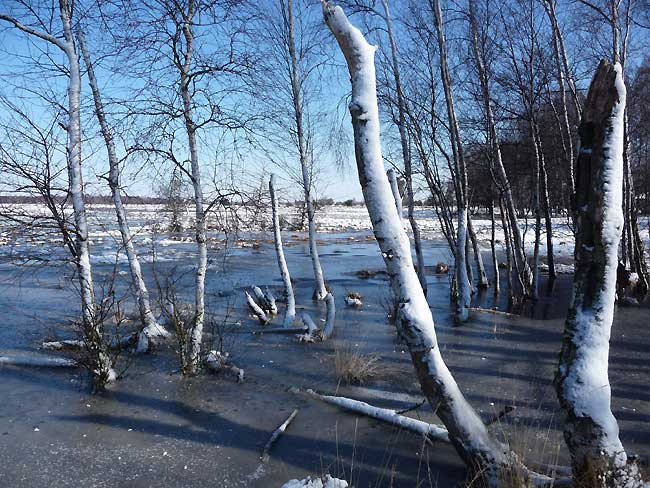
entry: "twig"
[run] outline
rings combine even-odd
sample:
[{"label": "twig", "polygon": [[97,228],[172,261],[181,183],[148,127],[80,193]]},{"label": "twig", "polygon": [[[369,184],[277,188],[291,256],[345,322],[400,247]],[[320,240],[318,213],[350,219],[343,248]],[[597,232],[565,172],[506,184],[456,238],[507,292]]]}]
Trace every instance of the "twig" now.
[{"label": "twig", "polygon": [[269,458],[269,451],[273,445],[278,439],[286,430],[290,423],[291,423],[298,413],[300,409],[294,409],[292,413],[289,416],[272,434],[265,446],[260,457],[260,458],[264,463],[268,462]]},{"label": "twig", "polygon": [[397,414],[401,415],[408,412],[416,410],[423,406],[426,402],[426,399],[423,399],[423,400],[416,404],[412,405],[412,406],[402,410],[396,411]]}]

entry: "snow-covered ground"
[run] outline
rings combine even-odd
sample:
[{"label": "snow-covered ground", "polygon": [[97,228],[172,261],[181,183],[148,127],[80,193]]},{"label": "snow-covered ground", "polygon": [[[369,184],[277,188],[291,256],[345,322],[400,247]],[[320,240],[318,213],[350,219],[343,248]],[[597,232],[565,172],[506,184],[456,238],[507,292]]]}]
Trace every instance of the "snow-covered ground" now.
[{"label": "snow-covered ground", "polygon": [[[173,260],[193,251],[193,236],[191,230],[174,236],[168,233],[170,215],[162,205],[127,205],[127,211],[130,225],[137,245],[143,255],[143,259],[151,258],[155,246],[157,260]],[[13,223],[0,220],[0,257],[29,255],[38,259],[53,260],[65,252],[57,229],[44,230],[41,225],[37,228],[25,229]],[[261,210],[253,207],[239,207],[236,216],[231,212],[217,211],[210,214],[208,223],[212,244],[216,246],[225,239],[224,228],[231,230],[237,228],[239,240],[233,244],[241,246],[250,245],[250,233],[268,232],[271,224],[270,209]],[[90,236],[93,261],[108,263],[115,261],[120,237],[116,224],[114,209],[110,204],[89,205]],[[340,234],[364,232],[371,232],[372,226],[365,206],[347,206],[335,205],[321,208],[317,214],[317,228],[320,233]],[[555,255],[569,258],[573,255],[574,237],[567,217],[553,218],[553,242]],[[432,207],[416,208],[416,216],[424,239],[435,240],[444,240],[440,224]],[[476,217],[474,221],[474,226],[483,249],[490,250],[491,220]],[[534,220],[520,221],[527,252],[532,253],[534,242]],[[283,220],[289,226],[300,221],[300,208],[293,206],[283,206],[280,212]],[[30,205],[14,205],[13,209],[19,214],[47,216],[47,211],[43,206]],[[182,220],[186,229],[191,229],[193,222],[193,208],[189,207],[184,210]],[[649,243],[648,218],[643,218],[640,222],[644,242]],[[503,232],[497,222],[496,238],[501,248],[504,240]],[[545,255],[546,237],[543,228],[541,251]],[[405,228],[409,229],[408,220],[404,219]]]}]

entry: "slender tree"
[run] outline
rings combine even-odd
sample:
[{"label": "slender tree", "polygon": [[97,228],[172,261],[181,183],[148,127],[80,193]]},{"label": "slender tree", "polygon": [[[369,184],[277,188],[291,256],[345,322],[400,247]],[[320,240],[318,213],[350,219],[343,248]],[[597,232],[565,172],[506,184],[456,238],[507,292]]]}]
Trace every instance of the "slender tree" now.
[{"label": "slender tree", "polygon": [[149,349],[151,341],[159,337],[168,337],[169,333],[158,324],[152,312],[149,299],[149,293],[145,284],[139,260],[133,241],[121,195],[121,174],[120,161],[117,154],[112,131],[108,124],[100,91],[90,53],[82,30],[78,28],[76,33],[80,48],[86,68],[94,103],[94,110],[107,151],[109,166],[108,182],[112,196],[123,246],[126,252],[141,321],[143,326],[138,342],[138,350],[145,351]]},{"label": "slender tree", "polygon": [[68,64],[69,77],[68,84],[68,108],[66,130],[68,136],[67,149],[67,161],[69,188],[74,214],[75,263],[77,268],[81,301],[82,324],[86,340],[86,345],[89,355],[94,389],[103,389],[105,384],[115,379],[116,375],[112,368],[111,360],[105,349],[101,327],[97,314],[88,236],[88,230],[81,165],[82,161],[82,141],[80,115],[81,99],[81,74],[78,55],[74,41],[72,13],[72,7],[67,0],[59,0],[59,12],[63,33],[63,39],[44,31],[26,25],[11,16],[0,13],[0,20],[8,22],[20,30],[54,45],[64,53]]},{"label": "slender tree", "polygon": [[395,207],[389,182],[384,172],[380,141],[380,126],[376,90],[374,56],[376,48],[368,43],[361,32],[349,22],[342,9],[323,2],[325,22],[338,42],[347,63],[351,80],[352,94],[349,106],[354,134],[356,162],[362,189],[373,227],[390,279],[391,288],[399,303],[398,324],[407,342],[423,393],[447,428],[450,440],[462,458],[480,479],[497,486],[500,469],[508,469],[514,466],[522,471],[524,478],[531,475],[502,444],[491,437],[482,421],[467,402],[444,362],[437,343],[433,318],[414,267],[408,237],[403,228]]}]

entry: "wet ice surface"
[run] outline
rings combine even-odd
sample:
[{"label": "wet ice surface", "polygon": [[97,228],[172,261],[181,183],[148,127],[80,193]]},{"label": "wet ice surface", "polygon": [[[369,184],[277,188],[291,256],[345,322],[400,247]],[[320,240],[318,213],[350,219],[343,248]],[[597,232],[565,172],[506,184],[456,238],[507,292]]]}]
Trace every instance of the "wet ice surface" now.
[{"label": "wet ice surface", "polygon": [[[288,391],[291,386],[347,395],[376,405],[398,409],[408,408],[422,399],[408,355],[396,339],[381,303],[389,296],[384,274],[363,280],[355,275],[360,269],[380,270],[384,267],[376,244],[367,232],[321,234],[321,255],[325,275],[337,300],[336,336],[328,343],[303,345],[282,334],[255,336],[247,332],[258,325],[246,315],[241,288],[253,284],[277,287],[281,284],[272,245],[268,241],[251,248],[248,240],[224,253],[222,243],[213,240],[208,277],[208,306],[219,323],[230,306],[229,322],[243,324],[224,340],[236,364],[246,370],[247,381],[239,386],[230,377],[207,375],[187,380],[178,374],[172,343],[152,355],[123,358],[132,362],[123,379],[102,396],[90,396],[81,372],[0,367],[0,486],[140,486],[280,487],[288,479],[327,472],[352,481],[356,487],[397,486],[453,486],[463,480],[465,469],[449,445],[425,446],[416,436],[368,419],[355,416]],[[537,460],[568,462],[558,426],[557,402],[551,383],[561,342],[562,319],[567,307],[569,278],[560,278],[551,298],[543,298],[534,311],[535,320],[476,313],[467,325],[453,326],[448,295],[448,277],[429,273],[429,297],[444,358],[472,404],[488,418],[507,404],[515,404],[518,410],[491,429],[511,439],[516,450]],[[7,263],[0,265],[1,350],[32,354],[45,336],[71,336],[75,329],[67,324],[76,312],[75,294],[69,285],[73,269],[63,266],[24,270]],[[629,451],[650,456],[650,397],[648,393],[650,333],[647,328],[647,309],[617,309],[610,368],[614,411],[620,423],[622,439]],[[315,319],[325,316],[323,305],[312,303],[311,266],[304,234],[285,233],[287,261],[296,283],[298,308],[310,311]],[[356,347],[379,356],[380,375],[362,386],[337,385],[332,354],[338,347]],[[173,272],[181,277],[177,287],[189,301],[192,290],[191,244],[173,242],[160,246],[156,268],[160,276]],[[263,466],[258,458],[269,436],[295,407],[301,411],[271,452],[271,461]],[[451,260],[445,243],[427,240],[424,255],[428,265]],[[348,291],[360,292],[365,298],[362,310],[346,308],[342,300]],[[96,261],[97,285],[113,274],[113,265]],[[118,265],[118,296],[127,284],[124,265]],[[408,414],[435,422],[429,406]],[[495,304],[490,290],[475,301],[487,308]],[[152,262],[148,259],[143,269],[151,288]]]}]

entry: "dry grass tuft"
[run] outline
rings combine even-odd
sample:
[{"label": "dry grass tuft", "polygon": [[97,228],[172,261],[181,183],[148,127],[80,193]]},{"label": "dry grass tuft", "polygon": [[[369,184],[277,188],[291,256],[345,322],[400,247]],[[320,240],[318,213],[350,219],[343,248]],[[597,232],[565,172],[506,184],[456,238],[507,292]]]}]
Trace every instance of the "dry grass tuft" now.
[{"label": "dry grass tuft", "polygon": [[363,384],[378,374],[378,357],[374,355],[367,355],[361,354],[358,348],[350,347],[337,349],[335,353],[335,369],[338,380],[349,384]]}]

